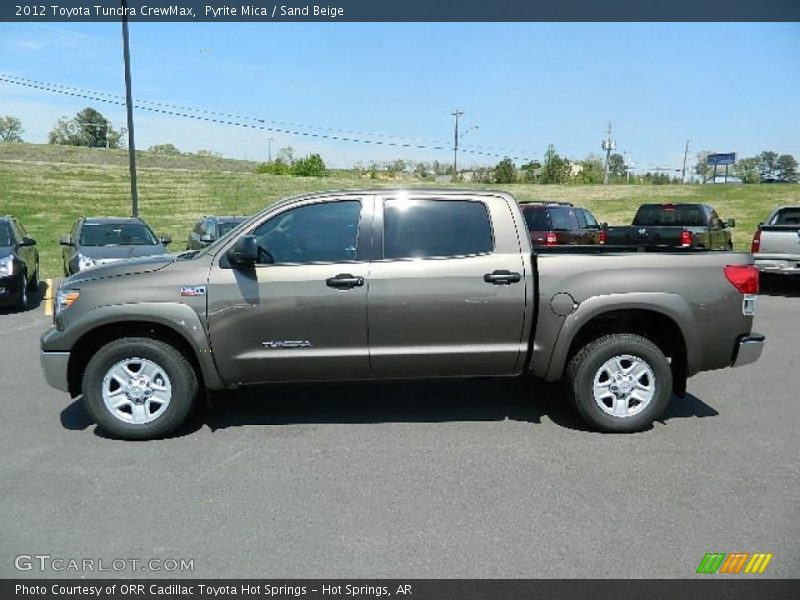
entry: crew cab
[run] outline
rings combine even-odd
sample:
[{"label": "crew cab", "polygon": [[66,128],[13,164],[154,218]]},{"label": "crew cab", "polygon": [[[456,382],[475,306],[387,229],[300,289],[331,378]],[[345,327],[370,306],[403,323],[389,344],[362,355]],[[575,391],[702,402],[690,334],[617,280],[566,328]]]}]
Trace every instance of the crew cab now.
[{"label": "crew cab", "polygon": [[730,228],[735,227],[735,220],[731,219],[722,222],[715,210],[707,204],[683,203],[667,203],[665,204],[644,204],[640,206],[630,226],[609,226],[606,230],[606,244],[611,245],[661,246],[683,248],[697,248],[709,250],[733,250]]},{"label": "crew cab", "polygon": [[800,275],[800,206],[784,206],[774,210],[765,222],[759,225],[754,235],[751,246],[751,251],[754,257],[755,264],[764,274]]},{"label": "crew cab", "polygon": [[49,385],[75,396],[82,394],[90,416],[105,430],[118,437],[140,439],[165,436],[181,425],[201,392],[262,383],[407,378],[532,376],[566,383],[567,395],[581,416],[598,431],[627,432],[647,428],[664,410],[673,392],[684,393],[687,378],[701,371],[748,364],[759,358],[765,337],[751,332],[758,275],[749,253],[619,251],[601,246],[550,248],[533,253],[520,206],[510,194],[492,191],[395,189],[342,191],[297,196],[273,204],[203,250],[129,260],[96,267],[63,280],[56,293],[54,325],[41,339],[41,363]]}]

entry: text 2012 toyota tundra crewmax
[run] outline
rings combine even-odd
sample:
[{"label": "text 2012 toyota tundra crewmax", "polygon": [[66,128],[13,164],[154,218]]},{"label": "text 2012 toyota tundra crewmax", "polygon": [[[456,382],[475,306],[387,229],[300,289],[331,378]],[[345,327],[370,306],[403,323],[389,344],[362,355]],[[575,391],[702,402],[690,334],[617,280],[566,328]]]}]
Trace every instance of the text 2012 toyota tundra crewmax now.
[{"label": "text 2012 toyota tundra crewmax", "polygon": [[532,253],[524,218],[513,196],[495,191],[361,190],[298,196],[274,204],[203,250],[120,262],[87,270],[64,280],[57,291],[55,324],[41,339],[41,360],[47,381],[56,388],[84,398],[90,415],[106,431],[123,438],[152,438],[167,435],[182,423],[201,392],[264,382],[356,380],[378,378],[478,377],[530,375],[552,381],[564,379],[568,395],[585,421],[601,431],[641,431],[662,413],[673,391],[683,394],[687,378],[701,371],[751,363],[759,358],[765,337],[750,332],[759,276],[749,254],[726,252],[623,252],[597,246],[564,252]]}]

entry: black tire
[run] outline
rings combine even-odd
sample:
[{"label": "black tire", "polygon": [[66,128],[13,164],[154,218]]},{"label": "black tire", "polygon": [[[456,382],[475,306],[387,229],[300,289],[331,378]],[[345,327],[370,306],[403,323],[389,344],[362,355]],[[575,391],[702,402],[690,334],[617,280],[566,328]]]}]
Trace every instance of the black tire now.
[{"label": "black tire", "polygon": [[27,279],[27,275],[24,271],[20,275],[21,279],[19,283],[20,293],[17,299],[16,306],[16,311],[23,312],[29,309],[29,305],[28,288]]},{"label": "black tire", "polygon": [[37,262],[34,273],[28,282],[27,281],[28,290],[34,292],[38,291],[39,285],[39,263]]},{"label": "black tire", "polygon": [[[669,362],[661,350],[646,338],[632,334],[611,334],[590,342],[573,357],[566,369],[565,380],[569,394],[578,413],[586,423],[598,430],[608,432],[634,432],[646,429],[663,413],[670,399],[672,391],[672,374]],[[630,355],[647,364],[653,374],[654,393],[652,399],[637,412],[628,416],[614,416],[604,411],[600,406],[600,400],[595,400],[593,389],[595,376],[599,376],[602,367],[611,359],[621,355]]]},{"label": "black tire", "polygon": [[[82,390],[86,408],[92,418],[102,429],[118,438],[134,440],[157,439],[172,433],[185,422],[196,402],[200,386],[195,370],[181,352],[165,342],[148,338],[138,338],[130,337],[110,342],[98,350],[90,360],[83,375]],[[121,361],[133,358],[146,359],[155,363],[166,373],[172,388],[171,398],[164,412],[152,421],[139,424],[126,422],[114,415],[104,402],[102,389],[104,377],[111,368]]]}]

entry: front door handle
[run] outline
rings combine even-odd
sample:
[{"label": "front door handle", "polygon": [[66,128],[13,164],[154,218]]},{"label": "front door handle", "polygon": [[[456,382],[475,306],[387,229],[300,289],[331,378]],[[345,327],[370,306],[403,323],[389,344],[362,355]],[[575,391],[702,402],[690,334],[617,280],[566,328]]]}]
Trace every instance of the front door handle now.
[{"label": "front door handle", "polygon": [[515,272],[511,272],[507,270],[496,270],[491,273],[485,274],[483,278],[486,283],[490,283],[496,285],[507,285],[521,281],[521,275]]},{"label": "front door handle", "polygon": [[326,285],[329,287],[341,289],[348,289],[363,286],[364,284],[364,278],[360,276],[354,276],[350,274],[340,274],[326,279]]}]

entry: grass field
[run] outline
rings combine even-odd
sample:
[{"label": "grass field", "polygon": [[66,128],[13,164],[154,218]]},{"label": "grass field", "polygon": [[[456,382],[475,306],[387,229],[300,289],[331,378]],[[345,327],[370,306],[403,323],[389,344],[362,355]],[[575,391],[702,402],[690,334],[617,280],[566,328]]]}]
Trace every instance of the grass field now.
[{"label": "grass field", "polygon": [[[0,214],[16,214],[37,241],[42,261],[42,276],[60,276],[60,256],[59,237],[67,232],[79,215],[129,215],[130,209],[126,152],[26,144],[0,144]],[[227,159],[188,157],[151,157],[141,159],[139,172],[140,214],[159,233],[173,236],[173,250],[182,250],[191,227],[203,214],[250,214],[285,196],[297,193],[333,189],[399,185],[395,182],[336,176],[324,178],[301,178],[253,174],[254,163]],[[683,201],[706,202],[716,207],[722,218],[735,218],[734,243],[736,249],[747,250],[756,225],[776,206],[789,203],[800,204],[800,185],[572,186],[515,185],[492,186],[512,192],[520,199],[543,199],[569,201],[588,207],[599,220],[614,224],[629,224],[638,204],[647,201]],[[434,184],[414,183],[418,186]]]}]

